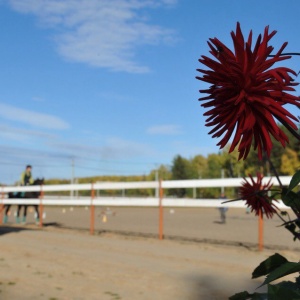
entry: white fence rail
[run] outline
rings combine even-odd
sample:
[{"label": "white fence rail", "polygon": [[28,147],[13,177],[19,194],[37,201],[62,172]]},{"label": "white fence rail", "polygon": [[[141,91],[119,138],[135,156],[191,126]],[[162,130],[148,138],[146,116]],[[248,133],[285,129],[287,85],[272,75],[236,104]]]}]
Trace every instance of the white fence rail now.
[{"label": "white fence rail", "polygon": [[[155,189],[159,188],[159,181],[145,181],[143,182],[108,182],[81,184],[50,185],[38,186],[3,186],[1,191],[5,193],[9,192],[32,191],[41,191],[41,189],[46,192],[55,191],[70,191],[93,190],[109,190],[144,189]],[[223,178],[221,179],[204,179],[182,180],[170,180],[161,182],[161,186],[163,189],[182,188],[202,188],[225,187],[238,187],[242,184],[243,178]],[[271,183],[275,186],[279,185],[275,177],[265,177],[262,183],[266,183],[271,179]],[[280,179],[283,185],[288,185],[292,177],[290,176],[280,176]]]},{"label": "white fence rail", "polygon": [[[46,206],[88,206],[92,205],[97,206],[116,206],[139,207],[159,207],[159,199],[151,197],[143,197],[134,197],[136,198],[128,197],[106,197],[96,198],[92,199],[87,197],[78,199],[74,198],[65,199],[57,198],[45,198],[42,200],[42,204]],[[218,207],[225,206],[231,208],[246,208],[245,201],[237,201],[229,203],[223,204],[221,203],[225,200],[213,199],[201,199],[179,198],[163,198],[162,205],[165,207]],[[4,198],[1,203],[6,204],[16,205],[18,204],[37,205],[41,204],[41,199],[10,199]],[[289,209],[289,207],[285,206],[281,200],[275,205],[281,209]]]},{"label": "white fence rail", "polygon": [[[19,192],[38,191],[49,192],[95,190],[116,190],[139,189],[159,189],[160,185],[158,181],[145,181],[143,182],[108,182],[81,184],[50,185],[36,186],[5,186],[1,187],[0,191],[3,195],[1,203],[6,204],[18,204],[39,205],[42,200],[43,205],[60,205],[87,206],[91,205],[100,206],[159,206],[160,202],[159,197],[92,197],[80,198],[72,197],[64,198],[53,196],[51,198],[47,196],[42,199],[7,199],[7,192]],[[206,179],[161,181],[161,189],[184,188],[199,188],[232,187],[240,187],[244,178],[224,178],[222,179]],[[162,205],[168,207],[216,207],[221,206],[222,200],[212,199],[168,198],[162,198]],[[245,207],[245,203],[241,201],[225,204],[229,207]],[[292,176],[281,176],[280,179],[283,185],[289,185]],[[274,186],[279,185],[275,177],[265,177],[264,180],[265,183],[270,180]],[[278,208],[288,208],[279,200]]]},{"label": "white fence rail", "polygon": [[[220,207],[222,204],[222,200],[210,199],[182,199],[162,198],[162,189],[179,188],[188,188],[239,187],[244,179],[241,178],[229,179],[210,179],[188,180],[139,182],[104,182],[93,184],[48,185],[37,186],[15,187],[10,186],[2,187],[0,191],[2,195],[0,202],[1,206],[1,215],[5,204],[18,204],[39,205],[39,215],[43,216],[43,207],[47,205],[57,205],[61,206],[70,205],[74,206],[77,205],[90,207],[90,234],[93,235],[95,227],[95,206],[152,206],[159,207],[158,228],[158,236],[161,241],[164,237],[163,232],[163,207]],[[135,198],[123,197],[95,197],[95,190],[115,190],[138,189],[146,189],[156,189],[158,197]],[[74,198],[62,199],[59,196],[55,197],[44,196],[44,192],[59,191],[80,191],[82,190],[91,190],[91,196],[81,199]],[[28,191],[40,191],[41,195],[39,199],[9,199],[6,194],[9,192],[26,192]],[[258,240],[259,250],[263,250],[263,220],[261,216],[259,219],[259,235]],[[236,201],[238,202],[227,203],[226,206],[231,207],[245,207],[245,201]],[[292,177],[279,177],[283,185],[288,185]],[[275,187],[279,183],[273,178],[265,178],[264,182],[271,181]],[[280,201],[277,206],[280,208],[288,208]],[[42,228],[43,225],[43,217],[40,217],[39,223]]]}]

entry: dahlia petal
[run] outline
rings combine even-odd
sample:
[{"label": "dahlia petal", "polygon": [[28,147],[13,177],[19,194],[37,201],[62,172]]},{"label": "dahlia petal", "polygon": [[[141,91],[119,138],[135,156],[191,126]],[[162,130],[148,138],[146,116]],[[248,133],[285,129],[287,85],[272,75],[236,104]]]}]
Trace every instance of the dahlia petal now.
[{"label": "dahlia petal", "polygon": [[243,100],[244,100],[246,94],[244,90],[241,90],[240,93],[235,102],[235,105],[240,104],[238,103],[242,101]]},{"label": "dahlia petal", "polygon": [[250,48],[251,48],[252,42],[252,30],[250,30],[248,38],[247,43],[249,47]]},{"label": "dahlia petal", "polygon": [[279,57],[288,44],[288,42],[284,42],[283,44],[277,52],[274,57],[277,58]]},{"label": "dahlia petal", "polygon": [[225,135],[217,145],[218,147],[219,145],[221,149],[225,147],[229,140],[234,130],[234,128],[235,127],[231,128],[228,129],[226,134]]},{"label": "dahlia petal", "polygon": [[256,42],[255,46],[253,50],[253,56],[256,57],[257,57],[258,52],[261,42],[262,36],[260,33],[259,35]]},{"label": "dahlia petal", "polygon": [[253,133],[252,131],[246,131],[248,132],[244,132],[243,135],[242,139],[239,146],[239,151],[243,150],[241,149],[251,148],[251,144]]},{"label": "dahlia petal", "polygon": [[256,122],[256,118],[253,113],[249,108],[245,113],[246,115],[246,120],[245,124],[243,128],[246,132],[247,131],[251,129],[252,129]]},{"label": "dahlia petal", "polygon": [[272,103],[268,108],[271,113],[278,119],[278,117],[279,117],[287,122],[290,126],[294,127],[294,129],[297,129],[297,127],[293,122],[288,119],[288,117],[296,121],[299,119],[290,113],[285,109],[277,103]]}]

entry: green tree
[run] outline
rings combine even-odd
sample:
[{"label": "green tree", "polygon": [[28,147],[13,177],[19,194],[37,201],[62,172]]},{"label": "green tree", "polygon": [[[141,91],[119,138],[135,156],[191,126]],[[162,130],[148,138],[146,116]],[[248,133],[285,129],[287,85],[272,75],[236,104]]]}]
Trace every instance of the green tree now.
[{"label": "green tree", "polygon": [[202,155],[196,155],[190,160],[191,174],[192,178],[203,178],[203,177],[207,171],[207,159]]},{"label": "green tree", "polygon": [[213,153],[214,154],[209,154],[207,157],[207,168],[205,176],[207,178],[220,178],[222,174],[223,164],[223,158],[221,154],[222,153],[217,154]]},{"label": "green tree", "polygon": [[281,157],[281,166],[280,170],[283,175],[292,175],[299,169],[299,165],[300,165],[298,156],[296,151],[293,150],[287,147]]},{"label": "green tree", "polygon": [[227,145],[223,150],[220,155],[221,155],[221,159],[220,160],[222,167],[224,171],[225,178],[231,178],[244,176],[244,160],[238,160],[239,155],[238,148],[234,149],[231,153],[229,153],[230,145]]},{"label": "green tree", "polygon": [[[177,155],[173,160],[171,169],[172,175],[172,179],[175,180],[184,180],[189,178],[189,172],[191,169],[190,164],[188,160],[179,155]],[[176,189],[172,189],[170,192],[171,194],[176,195],[176,196],[181,198],[185,196],[186,194],[186,189],[184,188],[180,188]]]}]

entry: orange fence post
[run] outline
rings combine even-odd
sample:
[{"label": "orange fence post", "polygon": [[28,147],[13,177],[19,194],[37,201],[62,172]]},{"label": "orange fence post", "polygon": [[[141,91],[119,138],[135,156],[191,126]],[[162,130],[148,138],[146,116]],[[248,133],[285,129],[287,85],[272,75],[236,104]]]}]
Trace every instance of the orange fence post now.
[{"label": "orange fence post", "polygon": [[39,210],[39,226],[42,227],[43,227],[43,205],[42,201],[44,196],[43,185],[41,185],[40,199]]},{"label": "orange fence post", "polygon": [[163,207],[162,203],[163,195],[163,190],[161,182],[161,179],[159,182],[159,240],[163,240]]},{"label": "orange fence post", "polygon": [[90,213],[90,234],[93,235],[94,233],[95,217],[95,208],[93,202],[95,196],[94,185],[92,182],[91,196],[91,200]]},{"label": "orange fence post", "polygon": [[262,251],[264,246],[263,243],[263,226],[264,228],[263,219],[263,215],[261,210],[259,210],[258,220],[259,222],[259,229],[258,236],[259,234],[258,243],[258,250],[261,251]]}]

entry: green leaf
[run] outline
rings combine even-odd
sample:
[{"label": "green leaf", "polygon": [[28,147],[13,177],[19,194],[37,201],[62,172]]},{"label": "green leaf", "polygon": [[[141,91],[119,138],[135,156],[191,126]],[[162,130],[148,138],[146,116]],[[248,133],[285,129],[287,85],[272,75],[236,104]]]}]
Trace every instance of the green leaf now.
[{"label": "green leaf", "polygon": [[299,299],[300,293],[300,291],[296,288],[298,288],[297,284],[290,282],[283,282],[276,285],[268,285],[268,299],[275,300],[288,299],[293,300]]},{"label": "green leaf", "polygon": [[261,262],[259,266],[253,271],[252,276],[253,279],[258,277],[266,275],[273,271],[283,264],[289,261],[284,257],[277,253],[274,254],[267,259],[265,261]]},{"label": "green leaf", "polygon": [[268,299],[267,296],[268,296],[267,293],[253,293],[249,299],[254,300],[264,300]]},{"label": "green leaf", "polygon": [[229,296],[229,300],[263,300],[267,299],[267,294],[265,293],[256,293],[250,294],[246,291],[244,291],[236,294],[230,297]]},{"label": "green leaf", "polygon": [[248,298],[252,296],[246,291],[242,292],[241,292],[234,295],[230,297],[229,296],[229,300],[245,300],[250,299]]},{"label": "green leaf", "polygon": [[299,282],[298,284],[296,279],[296,282],[288,281],[283,281],[275,285],[282,287],[281,288],[293,290],[298,290],[296,291],[300,292],[300,287]]},{"label": "green leaf", "polygon": [[263,283],[260,287],[263,285],[267,284],[277,279],[285,276],[296,272],[300,272],[300,263],[290,262],[286,262],[277,268],[268,275]]},{"label": "green leaf", "polygon": [[282,200],[286,206],[288,206],[294,208],[298,211],[300,210],[300,195],[292,191],[289,192],[288,193],[286,188],[283,188],[282,191]]},{"label": "green leaf", "polygon": [[297,186],[300,182],[300,170],[298,170],[293,176],[290,182],[287,193],[288,193]]},{"label": "green leaf", "polygon": [[285,228],[288,230],[294,235],[296,234],[296,225],[294,223],[290,223],[290,224],[285,225]]}]

